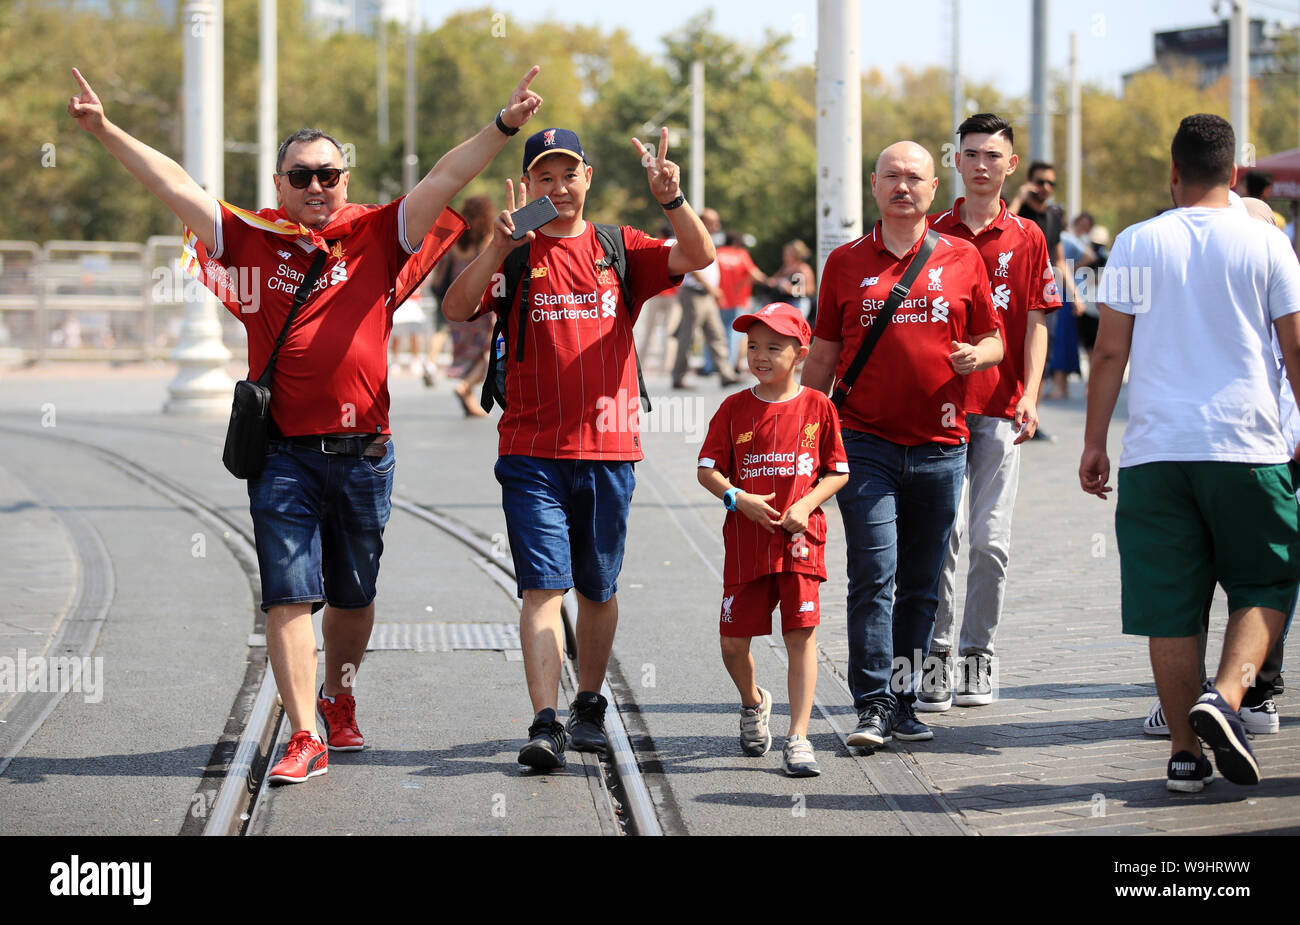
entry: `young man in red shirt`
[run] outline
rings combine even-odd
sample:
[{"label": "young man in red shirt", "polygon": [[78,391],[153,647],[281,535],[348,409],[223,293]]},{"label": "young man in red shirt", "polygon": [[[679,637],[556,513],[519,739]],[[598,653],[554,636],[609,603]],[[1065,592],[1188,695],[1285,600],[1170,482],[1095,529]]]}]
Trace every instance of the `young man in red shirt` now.
[{"label": "young man in red shirt", "polygon": [[752,637],[770,635],[772,610],[780,604],[782,633],[788,652],[789,733],[783,751],[783,768],[789,777],[817,776],[820,772],[807,733],[817,674],[815,630],[820,621],[819,584],[826,580],[825,557],[826,521],[820,506],[846,483],[848,469],[835,408],[824,394],[797,384],[795,368],[807,356],[811,330],[797,308],[786,303],[774,303],[735,320],[733,328],[749,335],[747,353],[758,385],[726,398],[712,420],[699,457],[698,481],[729,510],[724,526],[725,560],[720,632],[723,661],[741,697],[741,746],[746,755],[764,755],[773,741],[768,726],[772,705],[771,693],[757,686],[750,646]]},{"label": "young man in red shirt", "polygon": [[[518,242],[510,238],[514,226],[509,210],[498,215],[491,243],[448,289],[442,307],[449,320],[462,321],[491,310],[506,315],[511,326],[496,476],[500,484],[522,610],[521,637],[529,693],[535,716],[518,761],[539,771],[562,767],[569,735],[576,750],[605,753],[605,699],[600,693],[617,625],[616,580],[621,567],[635,463],[643,457],[638,428],[638,387],[632,328],[642,302],[714,260],[714,246],[703,224],[680,193],[680,168],[667,159],[667,129],[662,131],[657,156],[633,139],[646,170],[651,193],[665,210],[677,240],[670,244],[623,225],[618,231],[626,248],[626,290],[633,304],[623,304],[623,289],[613,269],[596,267],[607,256],[583,210],[593,174],[577,135],[568,129],[550,128],[531,136],[526,143],[518,207],[524,206],[527,193],[550,196],[559,216]],[[572,705],[567,729],[556,720],[562,639],[561,598],[570,587],[578,593],[579,692]],[[504,292],[504,258],[520,246],[528,246],[529,304],[520,312],[520,288]],[[523,355],[515,356],[516,324],[526,329]]]},{"label": "young man in red shirt", "polygon": [[[971,244],[942,235],[839,409],[850,468],[849,483],[837,498],[848,542],[849,680],[859,721],[847,744],[875,747],[895,737],[907,741],[931,739],[934,733],[915,717],[916,686],[934,622],[939,578],[958,504],[968,436],[965,420],[966,376],[1001,362],[1003,349],[983,261]],[[886,301],[927,237],[926,215],[938,185],[932,156],[916,143],[904,140],[884,149],[871,176],[872,192],[882,217],[872,232],[831,252],[822,275],[814,342],[804,370],[803,383],[824,392],[846,372]]]},{"label": "young man in red shirt", "polygon": [[[294,784],[327,772],[329,750],[363,749],[351,688],[371,633],[382,536],[389,515],[395,457],[388,426],[387,354],[393,312],[465,228],[458,215],[444,211],[452,198],[481,171],[540,106],[542,98],[527,88],[540,69],[533,67],[517,87],[507,105],[480,132],[445,155],[405,197],[383,206],[348,205],[348,171],[338,142],[321,131],[305,129],[290,135],[278,152],[275,182],[281,209],[250,213],[216,200],[174,161],[109,122],[93,89],[74,68],[81,92],[70,99],[67,111],[190,229],[198,272],[248,330],[250,375],[262,373],[296,293],[321,250],[328,256],[280,351],[271,384],[273,432],[264,469],[247,483],[258,555],[269,660],[293,731],[285,757],[270,770],[268,781]],[[318,663],[311,613],[323,607],[326,670],[322,688],[313,696]],[[250,304],[241,304],[222,283],[231,273],[254,282]],[[318,714],[325,727],[326,743],[316,736]]]},{"label": "young man in red shirt", "polygon": [[[1043,233],[1034,222],[1012,214],[1000,197],[1005,180],[1017,168],[1012,126],[993,113],[973,114],[959,126],[958,169],[968,193],[948,211],[931,218],[932,229],[972,243],[982,256],[992,287],[992,299],[1005,331],[1005,355],[997,367],[972,374],[967,381],[966,421],[970,432],[961,504],[943,570],[928,668],[916,706],[921,712],[943,712],[955,702],[951,657],[952,642],[959,641],[960,663],[956,666],[955,701],[958,706],[988,705],[994,700],[995,657],[993,642],[1002,611],[1011,538],[1011,519],[1018,485],[1021,443],[1033,437],[1038,424],[1037,401],[1047,350],[1046,314],[1060,307]],[[969,532],[969,566],[960,640],[953,639],[957,561],[962,539]]]}]

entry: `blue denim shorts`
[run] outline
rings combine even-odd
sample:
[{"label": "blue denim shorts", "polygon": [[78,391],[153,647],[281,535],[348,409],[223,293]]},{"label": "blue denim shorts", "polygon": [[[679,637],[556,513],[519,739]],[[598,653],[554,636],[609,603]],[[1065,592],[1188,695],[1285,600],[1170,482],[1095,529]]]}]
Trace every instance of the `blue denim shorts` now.
[{"label": "blue denim shorts", "polygon": [[326,603],[338,608],[362,608],[374,601],[384,529],[390,515],[396,449],[390,438],[383,457],[353,458],[271,440],[262,474],[247,481],[261,579],[262,611],[278,605],[311,602],[313,613]]},{"label": "blue denim shorts", "polygon": [[598,604],[613,597],[623,558],[628,510],[635,483],[634,462],[551,459],[508,454],[499,458],[494,471],[502,489],[502,501],[516,576],[518,595],[529,589],[573,589]]}]

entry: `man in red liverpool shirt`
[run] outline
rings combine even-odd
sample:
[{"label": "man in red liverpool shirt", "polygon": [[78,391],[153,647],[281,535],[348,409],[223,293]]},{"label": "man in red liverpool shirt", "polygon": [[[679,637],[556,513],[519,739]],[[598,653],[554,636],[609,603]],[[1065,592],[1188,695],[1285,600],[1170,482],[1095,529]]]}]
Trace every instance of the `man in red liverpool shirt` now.
[{"label": "man in red liverpool shirt", "polygon": [[962,661],[956,666],[955,702],[959,706],[979,706],[993,702],[995,670],[993,641],[1002,611],[1011,536],[1011,519],[1018,483],[1021,442],[1032,438],[1038,424],[1037,400],[1047,349],[1046,314],[1060,306],[1043,233],[1034,222],[1013,215],[1000,197],[1004,181],[1017,167],[1012,126],[992,112],[973,115],[959,126],[958,168],[968,193],[948,211],[931,218],[932,229],[970,242],[979,250],[991,282],[994,307],[1000,312],[1005,336],[1005,357],[997,367],[970,375],[967,384],[967,423],[970,431],[963,499],[954,528],[944,567],[926,677],[916,705],[921,712],[943,712],[955,701],[950,655],[953,640],[957,560],[963,535],[969,523],[970,560],[959,650]]},{"label": "man in red liverpool shirt", "polygon": [[[915,689],[934,622],[939,577],[959,499],[968,432],[965,421],[966,376],[1001,362],[1003,349],[983,262],[973,246],[942,235],[839,410],[850,469],[849,483],[837,496],[848,544],[849,676],[859,721],[847,744],[876,747],[894,737],[909,741],[933,738],[931,730],[915,718]],[[814,342],[802,376],[805,385],[824,391],[847,371],[891,291],[923,244],[927,229],[926,215],[938,185],[932,156],[916,143],[904,140],[884,149],[871,176],[872,192],[882,217],[871,233],[831,252],[822,274]]]},{"label": "man in red liverpool shirt", "polygon": [[[465,227],[446,206],[535,112],[543,100],[528,88],[539,69],[534,66],[516,88],[508,104],[480,132],[445,155],[407,196],[381,207],[347,204],[348,175],[342,150],[332,137],[308,128],[290,135],[278,152],[275,182],[281,209],[254,214],[216,200],[170,158],[139,141],[108,120],[91,86],[73,69],[82,91],[69,101],[68,112],[191,229],[199,271],[248,330],[250,374],[260,375],[316,255],[323,249],[328,256],[279,353],[271,385],[273,433],[264,470],[248,484],[259,563],[269,660],[293,731],[285,758],[272,767],[268,780],[292,784],[327,772],[328,749],[355,751],[363,747],[350,690],[373,626],[375,589],[384,527],[388,519],[395,458],[388,427],[387,352],[393,312]],[[318,661],[311,614],[322,607],[327,671],[318,696],[313,697]],[[212,280],[229,273],[254,282],[249,304],[230,298]],[[325,726],[326,744],[317,738],[317,713]]]},{"label": "man in red liverpool shirt", "polygon": [[[487,310],[507,314],[511,325],[525,324],[524,353],[514,357],[516,331],[512,326],[506,370],[506,405],[499,426],[499,457],[496,465],[522,609],[521,636],[529,694],[535,717],[518,761],[539,771],[562,767],[569,735],[576,750],[604,753],[607,743],[603,727],[606,699],[599,694],[617,625],[616,579],[621,566],[635,461],[643,458],[638,429],[638,383],[631,330],[644,300],[681,281],[682,274],[711,264],[716,251],[705,227],[679,191],[680,168],[667,159],[667,129],[662,131],[657,155],[633,139],[646,170],[651,193],[665,210],[677,241],[670,244],[623,225],[619,230],[626,248],[628,306],[614,270],[596,266],[606,255],[583,211],[593,172],[575,132],[551,127],[527,140],[518,208],[524,205],[527,193],[549,195],[559,214],[539,231],[514,242],[510,211],[498,215],[491,243],[448,289],[442,307],[449,320],[462,321]],[[556,720],[562,641],[561,598],[571,586],[578,595],[579,692],[572,705],[567,729]],[[509,252],[528,245],[529,304],[519,310],[520,287],[511,293],[496,285]]]}]

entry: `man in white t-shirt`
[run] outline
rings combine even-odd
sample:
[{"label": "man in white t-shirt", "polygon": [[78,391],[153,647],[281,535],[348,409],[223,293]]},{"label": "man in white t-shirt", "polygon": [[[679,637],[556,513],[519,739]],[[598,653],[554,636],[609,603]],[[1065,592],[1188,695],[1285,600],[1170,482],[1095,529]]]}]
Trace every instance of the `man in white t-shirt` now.
[{"label": "man in white t-shirt", "polygon": [[[1291,453],[1279,427],[1278,369],[1273,359],[1271,329],[1275,327],[1292,383],[1300,372],[1300,268],[1281,233],[1228,206],[1236,141],[1230,125],[1219,116],[1200,114],[1184,118],[1172,142],[1171,194],[1176,208],[1119,234],[1098,290],[1102,316],[1090,379],[1085,444],[1079,471],[1082,490],[1105,499],[1111,490],[1106,434],[1129,360],[1128,420],[1120,463],[1116,531],[1121,559],[1123,632],[1149,637],[1153,673],[1172,737],[1167,786],[1173,791],[1197,792],[1214,776],[1197,738],[1211,746],[1220,772],[1233,783],[1256,784],[1261,776],[1237,710],[1282,625],[1300,579],[1300,519],[1289,462]],[[1216,580],[1228,595],[1229,619],[1216,683],[1200,695],[1197,640],[1203,603]]]}]

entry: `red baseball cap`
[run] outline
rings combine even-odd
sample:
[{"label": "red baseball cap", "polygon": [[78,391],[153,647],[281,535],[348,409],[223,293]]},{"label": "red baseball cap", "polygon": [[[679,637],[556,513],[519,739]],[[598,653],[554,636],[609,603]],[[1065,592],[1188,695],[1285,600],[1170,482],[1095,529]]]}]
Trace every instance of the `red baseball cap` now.
[{"label": "red baseball cap", "polygon": [[740,315],[732,323],[733,330],[744,333],[755,323],[762,323],[779,334],[796,338],[802,346],[806,346],[810,343],[812,332],[809,325],[798,308],[790,304],[782,302],[771,303],[754,313]]}]

